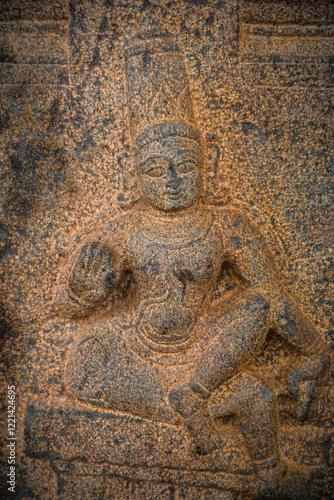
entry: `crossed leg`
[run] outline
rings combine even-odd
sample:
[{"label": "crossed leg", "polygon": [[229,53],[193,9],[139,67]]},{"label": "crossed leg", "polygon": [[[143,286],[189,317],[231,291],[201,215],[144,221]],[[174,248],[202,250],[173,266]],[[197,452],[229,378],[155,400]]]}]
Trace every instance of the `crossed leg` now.
[{"label": "crossed leg", "polygon": [[[296,499],[321,499],[323,487],[323,473],[319,470],[301,470],[286,461],[281,455],[278,442],[278,432],[279,428],[276,396],[267,384],[247,369],[247,362],[257,354],[262,346],[268,332],[269,309],[267,303],[258,296],[245,299],[233,312],[235,317],[216,339],[205,353],[195,369],[193,376],[182,386],[174,387],[169,394],[169,401],[172,407],[182,415],[184,422],[200,453],[205,454],[219,447],[221,441],[218,433],[213,424],[213,417],[220,417],[234,415],[238,418],[240,429],[248,448],[258,482],[257,498]],[[210,404],[210,395],[217,389],[219,404]]]},{"label": "crossed leg", "polygon": [[197,364],[191,377],[185,384],[173,388],[169,394],[169,401],[171,405],[183,418],[186,426],[195,443],[200,454],[206,454],[219,446],[220,442],[219,436],[212,424],[212,420],[207,409],[207,401],[214,390],[233,377],[248,361],[254,357],[261,348],[266,338],[269,327],[269,304],[258,295],[251,295],[243,299],[240,304],[230,310],[225,318],[225,325],[213,340],[210,346]]},{"label": "crossed leg", "polygon": [[268,498],[301,500],[308,499],[321,499],[324,481],[323,472],[317,469],[299,469],[294,465],[286,461],[280,452],[278,440],[278,413],[276,397],[271,389],[253,373],[246,372],[235,377],[223,387],[218,396],[219,403],[209,407],[210,415],[217,417],[234,415],[238,418],[240,429],[248,449],[258,481],[258,490],[255,498],[263,499]]},{"label": "crossed leg", "polygon": [[224,385],[218,393],[219,404],[208,405],[209,414],[215,417],[220,417],[236,415],[238,419],[241,433],[245,439],[253,463],[276,462],[279,460],[279,450],[277,437],[278,421],[276,398],[272,390],[261,380],[254,374],[250,372],[244,372],[236,376]]}]

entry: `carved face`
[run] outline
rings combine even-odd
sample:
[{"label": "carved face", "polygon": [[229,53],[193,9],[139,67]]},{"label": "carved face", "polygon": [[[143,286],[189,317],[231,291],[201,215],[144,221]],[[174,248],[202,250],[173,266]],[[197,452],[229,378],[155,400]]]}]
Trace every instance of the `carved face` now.
[{"label": "carved face", "polygon": [[168,211],[176,211],[190,206],[199,198],[201,190],[201,177],[200,172],[202,164],[201,148],[199,144],[192,140],[185,138],[184,137],[169,137],[153,142],[142,148],[138,156],[137,170],[142,196],[149,204],[161,210]]}]

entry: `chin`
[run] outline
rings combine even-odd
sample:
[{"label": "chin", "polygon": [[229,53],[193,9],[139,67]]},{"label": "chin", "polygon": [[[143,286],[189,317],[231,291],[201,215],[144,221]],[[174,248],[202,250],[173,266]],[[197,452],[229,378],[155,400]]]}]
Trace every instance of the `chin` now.
[{"label": "chin", "polygon": [[193,198],[195,197],[193,197],[189,198],[176,200],[164,200],[163,203],[156,203],[156,201],[151,199],[147,201],[151,206],[159,210],[166,212],[170,212],[182,210],[187,208],[193,205],[199,198],[199,197]]},{"label": "chin", "polygon": [[192,200],[192,202],[174,203],[173,202],[165,205],[164,210],[169,211],[176,211],[180,210],[185,209],[191,206],[194,202]]}]

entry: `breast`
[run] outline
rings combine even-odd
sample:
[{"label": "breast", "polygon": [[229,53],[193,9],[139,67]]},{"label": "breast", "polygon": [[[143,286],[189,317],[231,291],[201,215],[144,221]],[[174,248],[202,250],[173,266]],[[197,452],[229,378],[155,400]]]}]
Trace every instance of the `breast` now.
[{"label": "breast", "polygon": [[216,231],[212,230],[206,232],[192,241],[187,241],[185,245],[180,239],[176,245],[169,241],[163,241],[152,238],[152,233],[144,231],[139,232],[132,238],[131,253],[136,280],[139,286],[143,286],[152,292],[155,288],[163,283],[169,288],[174,284],[178,289],[181,284],[183,288],[196,286],[205,288],[205,284],[211,282],[220,271],[222,256],[222,248],[220,235]]}]

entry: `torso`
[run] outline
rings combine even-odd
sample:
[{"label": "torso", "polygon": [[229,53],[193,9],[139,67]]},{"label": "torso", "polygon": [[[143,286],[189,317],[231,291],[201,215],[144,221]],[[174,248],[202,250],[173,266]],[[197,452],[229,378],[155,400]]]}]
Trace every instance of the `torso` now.
[{"label": "torso", "polygon": [[213,290],[219,279],[223,257],[224,249],[221,233],[216,224],[214,214],[206,210],[202,209],[184,217],[180,216],[155,218],[148,212],[141,212],[134,216],[130,224],[128,249],[136,290],[137,329],[142,342],[149,348],[161,352],[175,352],[183,349],[194,341],[195,326],[202,313],[203,305],[209,300]]}]

